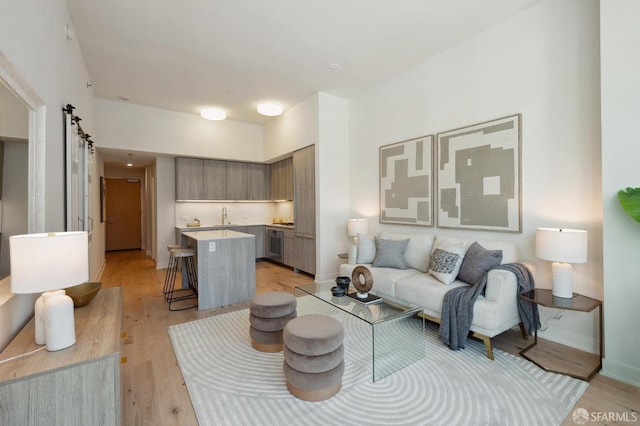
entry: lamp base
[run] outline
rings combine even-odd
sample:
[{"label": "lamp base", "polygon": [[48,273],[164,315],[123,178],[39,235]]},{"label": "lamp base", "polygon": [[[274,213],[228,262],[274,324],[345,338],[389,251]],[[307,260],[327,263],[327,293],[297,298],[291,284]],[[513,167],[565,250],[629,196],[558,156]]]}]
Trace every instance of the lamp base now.
[{"label": "lamp base", "polygon": [[58,351],[69,347],[75,344],[75,334],[74,307],[72,299],[63,290],[42,293],[42,315],[44,324],[45,338],[48,351]]},{"label": "lamp base", "polygon": [[572,283],[572,265],[568,263],[556,262],[552,262],[552,294],[554,297],[565,298],[573,298]]}]

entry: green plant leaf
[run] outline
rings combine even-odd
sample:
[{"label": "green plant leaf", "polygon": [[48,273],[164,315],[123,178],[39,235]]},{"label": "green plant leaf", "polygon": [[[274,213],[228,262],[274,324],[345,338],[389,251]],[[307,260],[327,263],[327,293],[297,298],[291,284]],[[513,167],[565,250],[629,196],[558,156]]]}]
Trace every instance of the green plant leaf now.
[{"label": "green plant leaf", "polygon": [[640,188],[630,188],[630,187],[623,190],[618,191],[618,199],[621,205],[631,218],[640,223]]}]

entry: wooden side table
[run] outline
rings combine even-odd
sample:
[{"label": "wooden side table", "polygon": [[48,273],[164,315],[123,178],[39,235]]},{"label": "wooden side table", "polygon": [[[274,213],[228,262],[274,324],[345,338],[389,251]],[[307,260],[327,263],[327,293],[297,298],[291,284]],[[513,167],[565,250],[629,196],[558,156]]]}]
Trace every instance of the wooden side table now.
[{"label": "wooden side table", "polygon": [[[538,341],[536,329],[533,343],[520,351],[520,355],[547,371],[564,374],[583,380],[589,380],[602,368],[603,344],[603,310],[602,301],[577,294],[571,299],[554,297],[551,290],[545,289],[534,289],[533,291],[518,295],[523,299],[548,308],[572,310],[582,312],[590,312],[599,307],[599,354],[593,354],[551,342],[542,343]],[[572,357],[566,357],[569,352]]]}]

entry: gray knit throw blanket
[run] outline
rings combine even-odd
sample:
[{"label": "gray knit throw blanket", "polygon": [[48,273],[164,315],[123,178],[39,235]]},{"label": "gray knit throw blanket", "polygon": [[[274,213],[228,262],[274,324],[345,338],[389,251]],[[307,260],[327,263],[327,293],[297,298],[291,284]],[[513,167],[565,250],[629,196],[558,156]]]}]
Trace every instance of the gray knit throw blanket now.
[{"label": "gray knit throw blanket", "polygon": [[[453,350],[463,349],[473,318],[473,310],[474,304],[479,295],[484,293],[487,282],[488,271],[477,283],[470,287],[466,286],[455,287],[446,293],[443,299],[441,321],[439,329],[439,338]],[[537,305],[518,297],[518,311],[526,332],[531,336],[540,326],[539,315]],[[525,293],[534,289],[535,285],[533,277],[527,267],[519,263],[511,263],[498,266],[492,269],[501,269],[513,272],[516,276],[519,294]]]}]

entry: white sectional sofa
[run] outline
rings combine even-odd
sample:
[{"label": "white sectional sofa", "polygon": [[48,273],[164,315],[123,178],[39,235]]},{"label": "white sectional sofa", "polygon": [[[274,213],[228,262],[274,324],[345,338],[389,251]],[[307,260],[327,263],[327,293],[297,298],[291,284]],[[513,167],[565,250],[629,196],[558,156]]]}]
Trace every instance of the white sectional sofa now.
[{"label": "white sectional sofa", "polygon": [[[471,240],[425,234],[394,234],[385,232],[376,237],[359,235],[357,251],[353,256],[354,260],[340,266],[340,275],[351,277],[355,266],[362,265],[370,269],[373,279],[372,293],[384,293],[420,305],[423,309],[423,315],[431,321],[440,322],[442,303],[445,293],[454,287],[471,285],[459,279],[458,274],[461,265],[466,270],[465,276],[469,279],[469,267],[476,265],[473,261],[480,245],[480,249],[491,250],[495,261],[502,264],[518,262],[518,247],[508,242],[486,240]],[[515,275],[508,270],[493,269],[488,274],[485,294],[478,297],[473,309],[473,319],[470,330],[479,338],[484,341],[488,358],[493,359],[491,338],[519,324],[524,338],[525,334],[519,316],[517,304],[517,284]],[[457,265],[450,264],[451,270],[443,274],[437,260],[443,252],[449,255],[453,252],[461,255]],[[480,263],[474,275],[481,276],[488,267]],[[474,242],[478,242],[467,259],[467,265],[463,265],[465,255]],[[497,251],[501,251],[502,259],[495,259]],[[404,243],[406,247],[403,254],[398,253]],[[437,256],[431,259],[439,248]],[[456,257],[451,255],[450,260]]]}]

